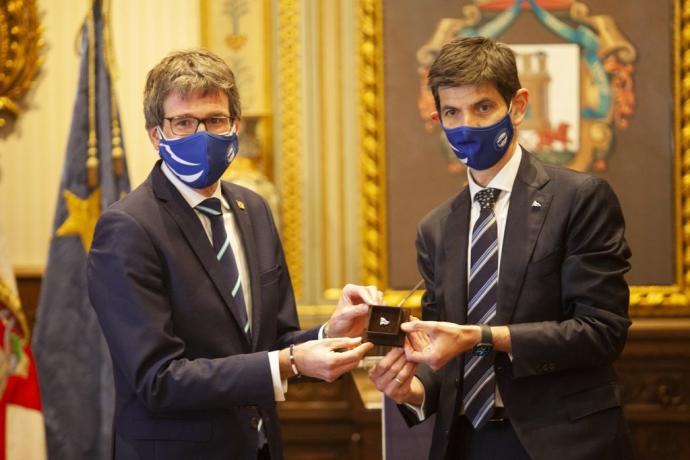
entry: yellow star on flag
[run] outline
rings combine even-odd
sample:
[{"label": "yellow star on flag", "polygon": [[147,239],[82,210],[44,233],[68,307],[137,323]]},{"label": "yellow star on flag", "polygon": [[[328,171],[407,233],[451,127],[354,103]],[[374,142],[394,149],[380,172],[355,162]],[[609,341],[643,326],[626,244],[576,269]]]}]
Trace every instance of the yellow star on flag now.
[{"label": "yellow star on flag", "polygon": [[87,198],[83,199],[68,190],[64,190],[63,195],[68,211],[68,217],[64,222],[56,231],[56,236],[78,235],[87,253],[92,243],[96,223],[100,215],[100,205],[101,189],[97,187]]}]

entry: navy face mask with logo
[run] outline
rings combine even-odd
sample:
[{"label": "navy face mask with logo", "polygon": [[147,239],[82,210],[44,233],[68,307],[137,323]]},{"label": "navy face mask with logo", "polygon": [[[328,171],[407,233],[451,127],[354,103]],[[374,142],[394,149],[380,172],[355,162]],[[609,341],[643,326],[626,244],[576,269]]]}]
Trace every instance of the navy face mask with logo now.
[{"label": "navy face mask with logo", "polygon": [[458,159],[472,169],[477,170],[485,170],[496,164],[506,153],[514,134],[514,129],[511,121],[509,109],[505,116],[495,124],[484,127],[473,127],[463,126],[449,129],[443,128],[450,145]]},{"label": "navy face mask with logo", "polygon": [[203,131],[178,139],[165,139],[159,127],[160,140],[159,145],[159,154],[166,164],[181,181],[194,188],[198,189],[207,187],[219,180],[237,154],[238,148],[238,137],[234,129],[227,135],[211,133],[207,131]]}]

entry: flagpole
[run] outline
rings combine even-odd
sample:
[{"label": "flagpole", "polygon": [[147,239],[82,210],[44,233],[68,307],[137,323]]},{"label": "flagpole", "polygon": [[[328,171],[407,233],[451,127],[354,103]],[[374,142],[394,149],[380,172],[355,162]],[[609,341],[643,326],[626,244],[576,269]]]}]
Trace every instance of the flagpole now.
[{"label": "flagpole", "polygon": [[96,0],[92,0],[86,22],[87,24],[87,34],[88,44],[87,48],[88,56],[88,110],[89,130],[86,165],[87,169],[87,180],[88,186],[92,189],[97,189],[99,182],[99,165],[96,126],[96,54],[94,15],[94,7]]},{"label": "flagpole", "polygon": [[117,101],[114,80],[118,77],[116,62],[112,45],[110,21],[110,0],[101,0],[101,6],[103,26],[104,48],[105,67],[110,80],[111,118],[111,131],[112,151],[111,153],[114,173],[117,177],[121,176],[124,170],[124,154],[122,146],[122,141]]}]

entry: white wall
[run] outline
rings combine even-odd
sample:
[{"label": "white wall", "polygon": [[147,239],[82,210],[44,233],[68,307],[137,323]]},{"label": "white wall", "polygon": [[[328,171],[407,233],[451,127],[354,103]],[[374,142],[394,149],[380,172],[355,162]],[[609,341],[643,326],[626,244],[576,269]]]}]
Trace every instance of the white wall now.
[{"label": "white wall", "polygon": [[[88,0],[38,0],[38,7],[44,29],[44,62],[39,76],[32,89],[22,101],[23,110],[13,132],[0,139],[0,219],[7,236],[13,265],[18,271],[42,269],[45,265],[52,228],[52,223],[77,84],[79,59],[76,53],[76,38],[89,4]],[[142,94],[146,72],[171,50],[200,46],[200,14],[199,1],[168,0],[111,0],[112,18],[112,36],[119,74],[116,86],[123,125],[124,139],[132,187],[143,181],[156,157],[145,133],[142,109]]]}]

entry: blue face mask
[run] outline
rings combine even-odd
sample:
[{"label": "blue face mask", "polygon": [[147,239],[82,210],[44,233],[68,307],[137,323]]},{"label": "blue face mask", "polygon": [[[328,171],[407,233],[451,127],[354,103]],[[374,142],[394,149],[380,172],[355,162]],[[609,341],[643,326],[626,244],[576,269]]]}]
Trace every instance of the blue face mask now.
[{"label": "blue face mask", "polygon": [[178,139],[165,139],[162,130],[158,128],[160,137],[159,148],[159,154],[166,164],[178,178],[191,187],[199,189],[207,187],[217,182],[236,156],[238,149],[238,137],[234,129],[229,135],[214,134],[207,131],[201,131],[189,136]]},{"label": "blue face mask", "polygon": [[475,170],[484,170],[493,166],[505,155],[514,135],[514,129],[511,121],[509,109],[505,116],[495,124],[484,127],[473,127],[463,126],[449,129],[443,128],[449,143],[457,158],[469,167]]}]

